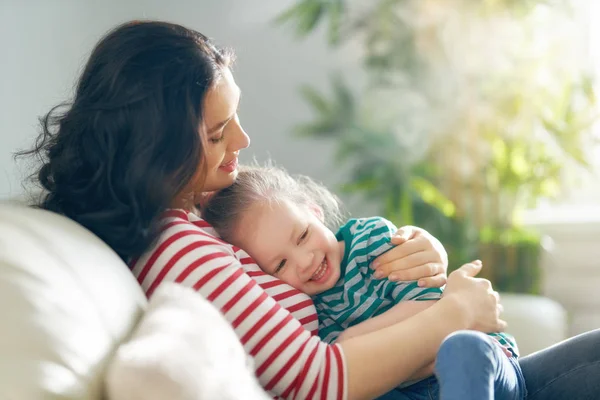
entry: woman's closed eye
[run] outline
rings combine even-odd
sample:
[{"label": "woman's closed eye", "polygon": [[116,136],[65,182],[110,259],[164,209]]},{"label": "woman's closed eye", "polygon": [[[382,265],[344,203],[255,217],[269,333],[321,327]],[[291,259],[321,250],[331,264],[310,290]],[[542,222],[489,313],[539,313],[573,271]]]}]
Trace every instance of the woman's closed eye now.
[{"label": "woman's closed eye", "polygon": [[215,144],[220,142],[223,141],[226,128],[230,124],[231,120],[234,120],[239,123],[239,116],[238,118],[239,107],[238,109],[232,118],[231,118],[222,126],[223,127],[212,136],[209,139],[210,142]]},{"label": "woman's closed eye", "polygon": [[222,130],[220,133],[210,138],[210,142],[215,144],[220,142],[223,141],[224,137],[224,133]]}]

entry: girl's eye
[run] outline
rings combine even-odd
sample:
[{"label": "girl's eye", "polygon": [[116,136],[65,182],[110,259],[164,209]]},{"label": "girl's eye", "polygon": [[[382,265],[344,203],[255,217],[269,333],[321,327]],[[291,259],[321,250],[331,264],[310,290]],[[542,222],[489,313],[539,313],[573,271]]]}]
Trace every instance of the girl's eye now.
[{"label": "girl's eye", "polygon": [[309,232],[309,228],[307,227],[305,231],[302,234],[299,239],[298,244],[299,244],[305,239],[306,239],[307,236]]},{"label": "girl's eye", "polygon": [[285,265],[287,260],[285,259],[283,259],[279,264],[276,269],[275,272],[275,274],[279,272]]}]

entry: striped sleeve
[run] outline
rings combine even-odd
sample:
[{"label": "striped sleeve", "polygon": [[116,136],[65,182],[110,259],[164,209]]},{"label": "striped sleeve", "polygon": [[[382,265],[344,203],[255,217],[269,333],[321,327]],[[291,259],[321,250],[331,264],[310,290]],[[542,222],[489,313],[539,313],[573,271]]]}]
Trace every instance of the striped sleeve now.
[{"label": "striped sleeve", "polygon": [[244,270],[252,279],[258,283],[261,288],[281,306],[290,312],[294,318],[300,322],[303,327],[314,335],[318,335],[318,317],[312,300],[304,293],[288,285],[279,279],[271,275],[264,273],[247,253],[241,249],[233,248],[236,252],[236,256],[240,261]]},{"label": "striped sleeve", "polygon": [[[378,256],[390,250],[394,247],[391,243],[391,237],[395,234],[398,229],[391,221],[380,217],[373,217],[364,220],[363,226],[368,233],[367,244],[368,253],[370,257],[369,263],[373,261]],[[393,286],[385,285],[379,286],[379,289],[387,292],[382,297],[390,296],[394,301],[395,304],[402,301],[415,300],[436,300],[441,298],[442,290],[439,288],[423,288],[418,286],[417,281],[396,281]],[[367,273],[372,273],[372,269],[367,269]]]},{"label": "striped sleeve", "polygon": [[233,327],[247,352],[254,358],[257,376],[262,386],[272,395],[286,399],[346,399],[346,374],[344,358],[340,346],[324,343],[303,326],[313,327],[316,333],[317,320],[312,305],[303,304],[307,299],[285,285],[265,277],[246,254],[208,233],[199,226],[181,218],[171,218],[164,226],[161,238],[152,251],[143,256],[131,267],[149,297],[159,284],[166,281],[176,282],[193,288],[218,307]]}]

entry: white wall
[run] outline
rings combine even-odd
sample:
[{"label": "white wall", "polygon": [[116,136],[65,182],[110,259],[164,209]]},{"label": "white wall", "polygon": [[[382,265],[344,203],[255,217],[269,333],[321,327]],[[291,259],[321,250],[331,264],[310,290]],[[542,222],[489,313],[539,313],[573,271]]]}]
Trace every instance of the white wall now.
[{"label": "white wall", "polygon": [[[256,156],[260,161],[270,156],[293,172],[302,172],[322,180],[334,189],[342,177],[339,171],[332,171],[333,147],[316,141],[294,137],[290,130],[296,123],[310,119],[311,113],[296,90],[301,83],[309,83],[328,89],[328,75],[338,69],[354,79],[360,78],[359,67],[349,50],[335,53],[328,49],[322,34],[316,34],[303,41],[295,41],[289,28],[273,26],[272,19],[282,10],[286,9],[295,0],[174,0],[170,2],[159,0],[0,0],[0,199],[21,194],[23,175],[29,170],[26,165],[14,163],[12,153],[17,149],[30,146],[37,131],[37,117],[44,114],[52,106],[67,98],[87,55],[97,40],[114,25],[134,18],[156,18],[180,23],[196,29],[212,37],[221,45],[233,47],[238,55],[234,73],[243,94],[240,117],[252,140],[252,147],[243,153],[242,158],[245,162]],[[566,194],[563,200],[572,203],[597,204],[600,197],[598,177],[586,177],[584,187]],[[350,207],[365,215],[370,212],[363,206]],[[589,13],[594,16],[600,9]],[[594,49],[600,49],[596,42]]]},{"label": "white wall", "polygon": [[243,0],[181,0],[177,1],[109,0],[102,1],[34,0],[0,0],[0,123],[0,199],[21,194],[22,175],[29,170],[24,165],[16,166],[11,155],[16,149],[29,146],[36,134],[37,117],[46,112],[53,105],[67,98],[75,82],[76,77],[94,43],[110,28],[129,19],[154,18],[176,22],[196,29],[213,38],[218,44],[234,48],[238,59],[234,69],[234,75],[243,92],[240,117],[252,140],[251,147],[241,158],[247,161],[256,156],[260,160],[271,157],[292,172],[306,173],[334,186],[340,174],[329,171],[332,160],[332,147],[311,140],[295,138],[290,132],[295,123],[308,120],[312,115],[298,94],[297,87],[304,82],[327,88],[329,73],[351,60],[348,50],[343,56],[328,49],[321,33],[301,42],[294,40],[289,28],[277,27],[271,22],[275,15],[294,2],[290,0],[264,0],[251,2]]}]

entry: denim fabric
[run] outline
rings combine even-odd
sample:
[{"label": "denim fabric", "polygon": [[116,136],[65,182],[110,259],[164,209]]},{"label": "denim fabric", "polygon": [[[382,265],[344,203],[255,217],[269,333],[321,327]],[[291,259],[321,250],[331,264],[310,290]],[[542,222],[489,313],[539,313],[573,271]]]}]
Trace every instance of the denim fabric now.
[{"label": "denim fabric", "polygon": [[[436,373],[441,374],[442,379],[452,379],[442,387],[451,391],[448,396],[462,396],[463,391],[465,397],[447,397],[444,392],[443,400],[450,400],[454,398],[483,400],[490,399],[502,399],[522,395],[528,400],[600,400],[600,329],[579,335],[536,353],[519,359],[508,358],[500,351],[486,349],[487,345],[473,337],[467,339],[468,334],[457,332],[446,339],[440,349],[442,356],[442,363],[439,357],[436,366]],[[404,389],[396,389],[379,398],[383,400],[439,400],[438,382],[433,376]],[[489,389],[482,397],[477,397],[472,394],[481,389],[480,385],[474,383],[474,377],[489,374],[489,366],[480,370],[473,368],[475,374],[468,378],[461,372],[462,377],[452,378],[453,373],[461,371],[457,368],[461,364],[471,367],[481,362],[481,354],[491,355],[491,365],[495,365],[493,376],[494,395],[489,393],[490,383],[482,384]],[[465,353],[454,354],[470,341],[478,344],[484,351],[474,356],[478,361],[471,363],[474,349],[463,349]],[[523,381],[526,388],[521,387]]]},{"label": "denim fabric", "polygon": [[435,373],[439,383],[441,396],[445,400],[522,400],[526,398],[526,388],[524,378],[519,364],[515,358],[506,356],[498,344],[485,334],[473,331],[458,331],[447,337],[442,344],[438,353],[435,368]]},{"label": "denim fabric", "polygon": [[595,330],[574,337],[548,348],[528,356],[519,359],[528,391],[528,400],[595,400],[600,399],[600,330]]},{"label": "denim fabric", "polygon": [[473,331],[458,331],[447,337],[442,344],[438,353],[435,368],[436,377],[431,377],[403,389],[395,389],[377,400],[436,400],[441,399],[448,400],[524,400],[526,391],[524,378],[519,365],[516,359],[507,357],[498,345],[487,335]]}]

